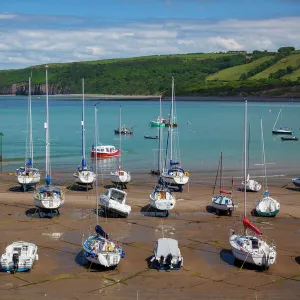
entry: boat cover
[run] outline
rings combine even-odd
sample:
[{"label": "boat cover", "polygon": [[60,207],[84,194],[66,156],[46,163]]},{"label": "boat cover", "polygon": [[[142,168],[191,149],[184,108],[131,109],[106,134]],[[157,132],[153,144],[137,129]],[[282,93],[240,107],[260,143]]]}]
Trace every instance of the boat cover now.
[{"label": "boat cover", "polygon": [[243,222],[244,227],[247,228],[251,229],[254,232],[260,235],[262,235],[262,232],[256,227],[252,224],[251,223],[248,218],[244,217]]},{"label": "boat cover", "polygon": [[161,256],[165,257],[170,254],[173,256],[178,257],[180,256],[180,252],[178,246],[178,241],[174,239],[168,238],[162,238],[158,240],[157,244],[157,248],[156,257],[161,257]]}]

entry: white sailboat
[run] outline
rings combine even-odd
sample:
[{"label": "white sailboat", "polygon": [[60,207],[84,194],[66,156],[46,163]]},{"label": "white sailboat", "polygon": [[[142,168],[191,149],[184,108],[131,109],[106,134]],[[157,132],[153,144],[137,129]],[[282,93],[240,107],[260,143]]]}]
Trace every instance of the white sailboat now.
[{"label": "white sailboat", "polygon": [[[168,215],[168,211],[174,208],[176,204],[176,200],[168,188],[162,177],[159,177],[158,183],[157,184],[153,191],[150,195],[150,205],[157,211],[164,212],[167,217]],[[159,174],[161,174],[162,157],[161,153],[162,149],[162,141],[161,134],[162,136],[161,129],[163,127],[159,127],[159,153],[158,166]],[[161,115],[161,97],[160,99],[160,117]]]},{"label": "white sailboat", "polygon": [[25,163],[24,167],[19,167],[16,171],[17,182],[21,185],[24,191],[24,192],[29,188],[33,186],[36,186],[40,181],[40,174],[39,169],[38,169],[34,167],[33,148],[32,124],[31,99],[31,77],[29,77],[29,81],[28,104],[28,110],[27,131],[29,142],[26,138],[26,146]]},{"label": "white sailboat", "polygon": [[[111,172],[111,181],[118,186],[120,185],[120,187],[125,187],[126,189],[126,184],[128,184],[131,180],[131,176],[130,172],[126,171],[127,170],[122,169],[121,158],[122,155],[120,155],[119,158],[119,162],[118,169],[115,171]],[[119,128],[123,127],[120,125],[122,124],[121,119],[121,105],[120,107],[119,124]],[[121,135],[120,133],[119,138],[120,147],[119,148],[121,152],[121,145],[122,133]]]},{"label": "white sailboat", "polygon": [[[91,263],[102,266],[108,268],[113,268],[117,266],[120,262],[121,258],[125,258],[125,253],[122,249],[121,243],[114,241],[110,239],[108,234],[104,232],[99,223],[99,217],[98,194],[98,184],[96,179],[95,185],[96,197],[96,225],[95,230],[96,234],[90,237],[84,241],[83,246],[83,250],[85,254],[86,259]],[[95,129],[95,144],[97,144],[98,132],[98,125]],[[98,163],[95,159],[95,166],[96,178],[98,173],[98,169],[97,167]],[[95,104],[95,117],[97,114],[97,109]],[[97,124],[96,118],[94,123]]]},{"label": "white sailboat", "polygon": [[[229,191],[222,188],[223,162],[223,158],[222,151],[221,151],[219,164],[218,173],[217,171],[216,181],[218,176],[219,170],[220,172],[220,179],[219,194],[212,197],[212,205],[215,209],[216,210],[216,214],[220,216],[221,212],[225,213],[229,216],[231,216],[233,211],[235,208],[232,198],[228,196],[222,195],[223,194],[231,195],[233,191]],[[216,183],[217,182],[215,182],[213,194],[215,194]]]},{"label": "white sailboat", "polygon": [[81,123],[82,131],[82,159],[81,164],[73,175],[76,179],[76,183],[80,185],[86,186],[86,190],[88,190],[88,186],[92,187],[94,182],[95,182],[96,178],[95,174],[92,169],[88,167],[86,160],[85,149],[85,126],[84,105],[84,79],[82,79],[82,89],[83,93],[82,100],[82,119]]},{"label": "white sailboat", "polygon": [[49,120],[48,97],[48,66],[46,66],[46,121],[44,124],[46,134],[46,138],[45,142],[46,146],[45,159],[45,181],[46,185],[39,188],[34,194],[34,203],[37,208],[48,211],[52,211],[54,210],[58,211],[59,208],[62,207],[65,201],[65,196],[63,192],[60,188],[53,185],[52,184],[50,165],[50,145],[49,124]]},{"label": "white sailboat", "polygon": [[[250,174],[248,173],[247,175],[246,184],[245,183],[243,180],[241,184],[242,186],[242,191],[245,187],[247,191],[256,192],[260,191],[261,187],[261,184],[256,181],[257,180],[251,179],[250,178]],[[249,167],[250,147],[250,123],[249,125],[249,129],[248,146],[248,164],[247,162],[248,172],[249,172]]]},{"label": "white sailboat", "polygon": [[35,244],[22,241],[14,242],[6,247],[5,252],[1,256],[0,263],[0,267],[2,271],[10,272],[10,273],[30,271],[32,268],[35,261],[38,260],[38,256],[37,252],[38,248]]},{"label": "white sailboat", "polygon": [[282,107],[279,112],[275,122],[272,130],[272,134],[281,134],[292,135],[292,133],[293,133],[291,128],[289,127],[280,127],[279,129],[277,128],[276,127],[279,117],[282,111]]},{"label": "white sailboat", "polygon": [[165,183],[176,185],[177,185],[180,191],[182,191],[182,189],[183,185],[187,184],[189,180],[189,172],[184,170],[181,166],[180,163],[178,154],[174,161],[174,152],[173,154],[174,149],[174,136],[173,138],[174,131],[174,125],[173,127],[174,119],[174,97],[175,93],[174,88],[174,79],[172,76],[172,96],[171,107],[170,124],[169,128],[170,146],[170,163],[169,168],[164,168],[162,172],[161,176]]},{"label": "white sailboat", "polygon": [[[260,267],[264,269],[268,269],[270,265],[275,264],[277,252],[274,243],[269,243],[265,241],[262,237],[262,232],[257,228],[247,219],[246,214],[246,203],[247,193],[245,188],[244,190],[244,210],[243,227],[244,225],[243,233],[237,234],[233,231],[231,235],[229,240],[232,250],[235,259]],[[247,101],[245,101],[245,110],[244,133],[244,180],[246,180],[247,172],[246,154],[247,152],[246,145],[247,137],[246,139],[247,109]],[[247,233],[247,229],[251,230],[251,233]]]},{"label": "white sailboat", "polygon": [[263,128],[263,123],[261,118],[261,132],[262,152],[263,164],[264,168],[265,188],[264,196],[261,200],[260,199],[256,205],[255,209],[258,216],[267,217],[275,217],[279,211],[280,210],[280,206],[279,202],[271,197],[268,189],[267,176],[266,166],[265,151],[264,143]]}]

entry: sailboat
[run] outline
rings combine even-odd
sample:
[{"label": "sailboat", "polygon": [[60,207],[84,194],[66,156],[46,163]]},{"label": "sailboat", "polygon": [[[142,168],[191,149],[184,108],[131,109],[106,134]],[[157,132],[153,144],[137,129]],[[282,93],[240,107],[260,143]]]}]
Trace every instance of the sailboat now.
[{"label": "sailboat", "polygon": [[[103,230],[99,224],[99,217],[98,194],[98,185],[96,180],[95,184],[96,196],[96,223],[95,230],[96,234],[88,238],[83,244],[83,250],[85,254],[86,259],[90,262],[107,268],[112,268],[117,266],[120,262],[121,258],[125,258],[125,253],[122,249],[122,245],[118,242],[114,241],[110,239],[108,234]],[[95,129],[95,144],[97,144],[98,132],[98,125]],[[97,167],[98,163],[96,159],[95,162],[96,168],[95,166],[96,178],[98,173],[98,169]],[[95,117],[97,114],[97,109],[95,104]],[[95,125],[97,122],[95,119]]]},{"label": "sailboat", "polygon": [[82,131],[82,157],[81,164],[73,175],[76,179],[77,184],[86,186],[86,190],[88,190],[88,188],[89,184],[92,188],[94,182],[96,178],[95,174],[92,169],[87,166],[85,151],[85,128],[84,107],[84,79],[82,79],[82,89],[83,93],[82,98],[82,119],[81,123]]},{"label": "sailboat", "polygon": [[[122,187],[123,185],[126,189],[126,184],[128,184],[131,180],[131,174],[127,171],[122,169],[121,162],[121,154],[119,157],[119,162],[118,169],[115,171],[111,172],[111,180],[114,184],[119,185]],[[121,152],[121,140],[122,138],[121,133],[119,137],[120,150]],[[121,128],[121,105],[120,108],[120,119],[119,117],[120,127],[118,128]]]},{"label": "sailboat", "polygon": [[[267,243],[262,237],[262,232],[250,222],[246,215],[246,203],[247,193],[245,188],[244,191],[244,212],[243,225],[244,229],[241,234],[236,234],[233,230],[229,240],[232,250],[235,259],[260,267],[264,269],[268,269],[270,265],[274,264],[276,259],[277,252],[274,243]],[[247,135],[246,129],[247,123],[247,101],[245,101],[245,110],[244,133],[244,179],[246,182],[247,170],[246,155],[247,151],[246,147]],[[251,230],[251,234],[247,232],[247,229]]]},{"label": "sailboat", "polygon": [[272,134],[283,134],[292,135],[293,131],[292,133],[292,128],[288,127],[280,127],[279,129],[277,128],[276,127],[279,117],[282,111],[282,107],[279,112],[273,127]]},{"label": "sailboat", "polygon": [[[222,150],[220,156],[218,171],[216,177],[216,181],[217,181],[218,174],[220,171],[220,178],[219,195],[216,195],[212,197],[212,205],[215,209],[216,210],[216,214],[220,216],[221,212],[225,213],[229,216],[231,216],[232,212],[235,208],[232,198],[222,195],[223,194],[231,195],[233,191],[229,191],[222,188],[222,184],[223,160]],[[215,193],[216,183],[216,182],[215,182],[213,194]]]},{"label": "sailboat", "polygon": [[189,172],[184,170],[180,165],[180,161],[178,160],[173,160],[174,156],[174,150],[180,150],[178,149],[174,149],[173,127],[174,117],[174,97],[175,93],[174,88],[174,79],[172,76],[172,98],[171,105],[170,124],[168,134],[168,139],[170,136],[170,164],[169,168],[164,168],[161,176],[164,181],[165,182],[169,184],[173,184],[177,185],[180,191],[182,191],[182,186],[188,183],[189,179]]},{"label": "sailboat", "polygon": [[65,196],[62,190],[58,187],[53,185],[52,182],[50,166],[50,145],[49,124],[49,120],[48,97],[48,66],[46,66],[46,121],[44,124],[46,134],[46,138],[45,142],[46,146],[45,157],[45,181],[46,185],[39,188],[34,194],[34,202],[36,207],[43,210],[50,211],[54,210],[58,211],[60,207],[62,207],[65,201]]},{"label": "sailboat", "polygon": [[[39,169],[35,168],[34,169],[33,152],[33,144],[32,127],[32,123],[31,100],[31,77],[29,77],[29,82],[28,105],[28,119],[27,128],[28,132],[27,132],[29,140],[29,149],[28,148],[26,144],[26,146],[25,163],[24,167],[19,167],[16,171],[17,182],[22,186],[24,193],[29,187],[36,186],[40,181],[40,174]],[[27,144],[28,140],[26,143]]]},{"label": "sailboat", "polygon": [[262,152],[263,164],[264,168],[265,186],[265,190],[263,199],[259,200],[257,204],[255,209],[258,216],[267,217],[275,217],[279,211],[280,207],[280,206],[279,202],[272,198],[270,196],[268,188],[267,179],[266,163],[265,154],[264,140],[263,131],[263,123],[261,118],[261,132]]},{"label": "sailboat", "polygon": [[[256,181],[254,179],[250,179],[250,175],[249,173],[247,174],[246,185],[244,181],[243,180],[241,184],[242,186],[242,191],[245,187],[247,191],[256,192],[258,192],[261,188],[261,184],[260,184]],[[248,172],[249,170],[249,166],[250,148],[250,123],[249,125],[249,129],[248,146],[248,164],[247,162]]]},{"label": "sailboat", "polygon": [[[162,177],[159,177],[158,182],[154,189],[154,190],[150,195],[150,205],[157,211],[164,213],[165,216],[168,216],[168,211],[174,208],[176,204],[176,200],[168,188]],[[160,126],[159,135],[159,151],[158,166],[159,174],[161,174],[162,157],[161,155],[162,147],[161,128]],[[161,115],[161,97],[160,99],[160,117]]]}]

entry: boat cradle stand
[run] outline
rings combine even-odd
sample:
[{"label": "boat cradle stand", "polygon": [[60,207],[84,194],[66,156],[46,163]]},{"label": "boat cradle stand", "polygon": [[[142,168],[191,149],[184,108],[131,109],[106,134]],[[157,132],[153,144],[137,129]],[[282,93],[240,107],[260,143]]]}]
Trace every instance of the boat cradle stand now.
[{"label": "boat cradle stand", "polygon": [[[41,218],[46,216],[48,217],[50,216],[52,218],[56,216],[59,216],[60,214],[59,209],[49,209],[51,210],[46,209],[42,209],[37,207],[34,212],[33,212],[31,216],[33,217],[37,212],[40,219]],[[53,216],[53,213],[55,213],[55,216]]]},{"label": "boat cradle stand", "polygon": [[114,187],[119,188],[122,190],[125,189],[127,189],[127,184],[125,183],[112,181],[112,182],[114,185]]}]

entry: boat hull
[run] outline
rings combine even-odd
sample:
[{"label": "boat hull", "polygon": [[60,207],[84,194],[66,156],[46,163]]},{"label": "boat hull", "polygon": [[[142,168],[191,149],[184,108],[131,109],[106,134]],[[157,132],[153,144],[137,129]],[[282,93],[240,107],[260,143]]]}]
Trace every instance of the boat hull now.
[{"label": "boat hull", "polygon": [[126,184],[130,182],[131,182],[131,175],[130,173],[126,171],[120,170],[121,171],[112,172],[111,175],[111,181],[116,184],[123,183],[121,184]]},{"label": "boat hull", "polygon": [[17,176],[17,182],[21,185],[33,186],[39,183],[40,181],[40,174],[39,174],[35,176]]},{"label": "boat hull", "polygon": [[183,174],[181,175],[173,176],[169,174],[167,174],[163,172],[161,176],[162,177],[164,182],[170,184],[175,184],[181,186],[182,186],[188,183],[189,179],[189,176]]},{"label": "boat hull", "polygon": [[291,138],[287,137],[281,137],[281,140],[284,141],[298,141],[298,138],[296,137],[289,137]]},{"label": "boat hull", "polygon": [[93,158],[97,157],[98,158],[107,158],[120,156],[121,152],[122,151],[118,150],[117,151],[110,153],[101,153],[97,152],[97,153],[94,151],[91,152],[91,157]]},{"label": "boat hull", "polygon": [[175,207],[176,203],[176,202],[175,198],[171,197],[170,199],[159,199],[155,196],[155,192],[151,194],[150,195],[150,205],[157,210],[162,211],[171,210]]},{"label": "boat hull", "polygon": [[54,186],[44,186],[46,187],[41,187],[39,191],[37,191],[34,195],[34,202],[35,206],[43,210],[57,210],[63,206],[65,201],[65,197],[63,192],[58,188]]},{"label": "boat hull", "polygon": [[94,172],[90,171],[80,171],[82,172],[77,172],[73,174],[73,177],[76,178],[76,183],[80,185],[84,185],[93,184],[96,180],[96,174]]},{"label": "boat hull", "polygon": [[280,135],[281,134],[292,135],[292,131],[288,130],[272,130],[272,134],[276,134]]},{"label": "boat hull", "polygon": [[[242,262],[246,262],[253,265],[266,268],[275,263],[277,253],[276,252],[275,248],[269,246],[263,241],[258,241],[263,245],[259,248],[254,250],[252,249],[246,249],[245,246],[244,241],[250,241],[251,243],[251,238],[256,239],[249,236],[242,236],[232,235],[230,239],[230,243],[232,248],[232,253],[236,259]],[[241,242],[240,244],[238,243],[239,239]]]},{"label": "boat hull", "polygon": [[162,128],[166,126],[164,125],[166,124],[155,121],[150,121],[150,126],[153,127],[162,127]]},{"label": "boat hull", "polygon": [[292,180],[293,184],[297,187],[300,187],[300,178],[293,178]]},{"label": "boat hull", "polygon": [[257,215],[263,217],[274,217],[278,214],[279,210],[276,210],[272,212],[263,212],[257,209],[256,208]]}]

